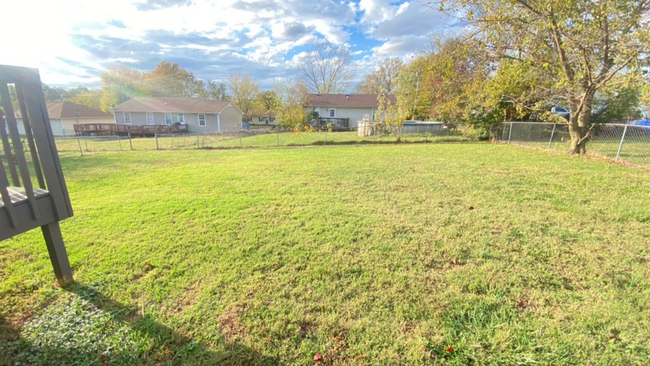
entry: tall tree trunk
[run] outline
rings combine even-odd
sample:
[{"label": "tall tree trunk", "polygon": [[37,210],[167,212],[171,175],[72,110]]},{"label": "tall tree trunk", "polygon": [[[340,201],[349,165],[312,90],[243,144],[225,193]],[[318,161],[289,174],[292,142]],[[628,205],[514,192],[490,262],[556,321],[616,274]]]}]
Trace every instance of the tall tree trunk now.
[{"label": "tall tree trunk", "polygon": [[590,118],[592,110],[593,95],[587,95],[584,102],[583,107],[580,113],[575,113],[578,109],[578,103],[571,103],[570,108],[569,131],[571,139],[571,146],[568,154],[579,154],[584,155],[586,152],[587,135],[590,129]]}]

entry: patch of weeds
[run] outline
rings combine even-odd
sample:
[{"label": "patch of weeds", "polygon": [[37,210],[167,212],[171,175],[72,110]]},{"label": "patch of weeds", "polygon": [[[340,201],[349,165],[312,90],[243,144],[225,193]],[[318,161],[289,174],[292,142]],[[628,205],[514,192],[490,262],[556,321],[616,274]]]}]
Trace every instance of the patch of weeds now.
[{"label": "patch of weeds", "polygon": [[46,308],[43,312],[24,324],[19,339],[1,344],[0,349],[4,353],[14,354],[15,365],[117,365],[138,363],[140,358],[151,345],[149,339],[130,328],[130,327],[115,320],[112,314],[97,308],[90,302],[71,294],[60,294],[59,300]]}]

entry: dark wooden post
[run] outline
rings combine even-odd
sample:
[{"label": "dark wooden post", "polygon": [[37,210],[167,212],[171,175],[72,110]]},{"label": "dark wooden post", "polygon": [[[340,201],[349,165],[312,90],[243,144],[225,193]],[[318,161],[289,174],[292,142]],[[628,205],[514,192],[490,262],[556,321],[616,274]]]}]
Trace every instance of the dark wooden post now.
[{"label": "dark wooden post", "polygon": [[73,277],[66,250],[60,229],[59,223],[56,221],[41,227],[44,236],[51,261],[54,268],[55,275],[60,286],[64,287],[68,284],[73,281]]}]

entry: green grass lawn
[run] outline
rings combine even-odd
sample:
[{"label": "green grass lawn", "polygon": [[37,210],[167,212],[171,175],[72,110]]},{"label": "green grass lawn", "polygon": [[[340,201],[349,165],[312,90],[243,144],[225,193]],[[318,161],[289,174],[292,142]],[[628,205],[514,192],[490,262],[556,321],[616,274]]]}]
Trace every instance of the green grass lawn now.
[{"label": "green grass lawn", "polygon": [[43,239],[37,230],[0,243],[0,364],[100,365],[105,364],[187,365],[264,364],[314,364],[314,355],[321,354],[325,364],[578,364],[641,365],[650,363],[650,172],[594,160],[502,145],[476,144],[398,144],[229,150],[128,151],[80,157],[65,153],[61,158],[76,215],[61,224],[77,283],[64,290],[58,289]]}]

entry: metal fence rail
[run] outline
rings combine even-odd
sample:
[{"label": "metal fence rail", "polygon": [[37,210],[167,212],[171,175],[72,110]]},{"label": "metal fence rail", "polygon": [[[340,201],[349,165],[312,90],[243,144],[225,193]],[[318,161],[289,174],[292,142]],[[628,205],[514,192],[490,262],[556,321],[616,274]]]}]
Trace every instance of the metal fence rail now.
[{"label": "metal fence rail", "polygon": [[[381,133],[364,137],[358,136],[357,131],[339,132],[306,130],[301,131],[274,129],[254,129],[234,132],[220,133],[185,134],[159,134],[149,137],[121,136],[88,136],[60,137],[55,140],[59,152],[77,153],[81,155],[102,152],[117,151],[210,149],[251,148],[261,148],[291,146],[318,146],[325,145],[346,144],[395,143],[395,136],[387,133]],[[402,137],[402,141],[407,143],[432,142],[439,140],[464,141],[470,141],[470,138],[464,137],[460,132],[437,128],[426,128],[422,127],[421,132],[405,133]]]},{"label": "metal fence rail", "polygon": [[[650,167],[650,127],[620,124],[602,124],[596,126],[590,131],[586,146],[587,154],[610,159],[635,165]],[[507,122],[502,124],[496,132],[494,137],[501,142],[542,149],[557,151],[570,151],[570,137],[567,123]]]}]

